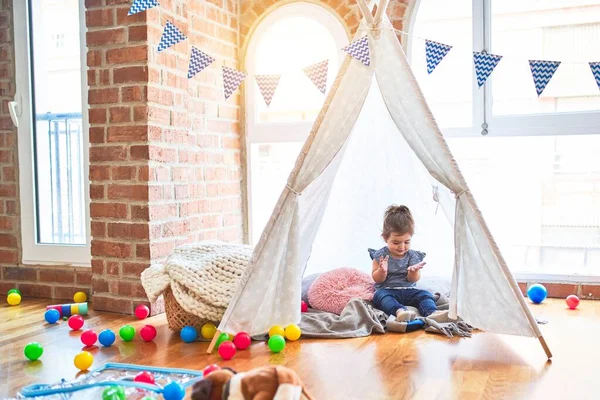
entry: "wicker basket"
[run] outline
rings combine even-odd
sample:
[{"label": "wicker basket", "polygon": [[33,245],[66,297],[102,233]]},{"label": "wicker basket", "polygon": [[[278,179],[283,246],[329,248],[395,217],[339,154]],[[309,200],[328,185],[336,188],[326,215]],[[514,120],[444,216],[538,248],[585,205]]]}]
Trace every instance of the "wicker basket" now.
[{"label": "wicker basket", "polygon": [[218,326],[219,322],[205,320],[185,311],[179,304],[175,298],[170,288],[165,292],[164,297],[165,311],[169,328],[171,331],[178,331],[187,326],[194,326],[199,332],[205,323],[210,322]]}]

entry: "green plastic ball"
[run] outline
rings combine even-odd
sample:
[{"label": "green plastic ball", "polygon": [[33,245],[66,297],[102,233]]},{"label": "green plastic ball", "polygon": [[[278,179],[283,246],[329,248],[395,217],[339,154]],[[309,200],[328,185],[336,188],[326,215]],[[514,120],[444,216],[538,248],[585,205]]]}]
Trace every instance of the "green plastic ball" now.
[{"label": "green plastic ball", "polygon": [[63,321],[67,321],[68,319],[68,317],[67,316],[63,316]]},{"label": "green plastic ball", "polygon": [[125,400],[126,398],[124,389],[120,386],[110,386],[105,389],[104,390],[102,394],[102,399],[105,400]]},{"label": "green plastic ball", "polygon": [[133,326],[129,325],[125,325],[121,327],[119,331],[119,335],[123,341],[128,342],[132,340],[135,336],[135,329]]},{"label": "green plastic ball", "polygon": [[38,360],[42,355],[43,353],[43,348],[41,344],[37,342],[30,342],[25,346],[24,350],[24,354],[29,360],[34,361]]},{"label": "green plastic ball", "polygon": [[18,288],[13,288],[8,291],[7,296],[11,294],[12,293],[16,293],[20,295],[21,297],[22,295]]},{"label": "green plastic ball", "polygon": [[272,353],[278,353],[282,351],[285,347],[286,343],[284,337],[280,335],[274,335],[268,339],[268,346]]},{"label": "green plastic ball", "polygon": [[221,333],[218,338],[216,344],[216,345],[217,350],[222,342],[230,340],[229,339],[229,335],[226,333]]}]

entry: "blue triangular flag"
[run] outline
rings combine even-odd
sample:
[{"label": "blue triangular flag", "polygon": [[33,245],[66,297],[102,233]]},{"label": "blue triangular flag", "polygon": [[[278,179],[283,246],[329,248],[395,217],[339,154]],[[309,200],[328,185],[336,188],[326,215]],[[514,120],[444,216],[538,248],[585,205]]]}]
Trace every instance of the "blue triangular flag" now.
[{"label": "blue triangular flag", "polygon": [[437,66],[448,53],[451,50],[452,46],[437,42],[428,40],[426,38],[426,58],[427,70],[428,74],[431,74]]},{"label": "blue triangular flag", "polygon": [[370,64],[370,52],[369,47],[368,38],[369,37],[365,36],[360,39],[354,41],[342,49],[356,59],[362,62],[364,65],[369,66]]},{"label": "blue triangular flag", "polygon": [[192,46],[187,77],[190,79],[215,61],[215,59],[209,55],[198,49]]},{"label": "blue triangular flag", "polygon": [[134,0],[130,9],[128,13],[128,15],[132,15],[146,10],[150,8],[152,8],[158,6],[159,4],[157,0]]},{"label": "blue triangular flag", "polygon": [[159,52],[180,42],[188,38],[176,27],[171,22],[167,22],[164,29],[160,42],[158,46],[158,50]]},{"label": "blue triangular flag", "polygon": [[486,52],[473,52],[474,62],[478,85],[479,87],[483,86],[483,85],[494,69],[502,58],[502,56],[498,55],[490,54]]},{"label": "blue triangular flag", "polygon": [[591,70],[599,89],[600,89],[600,62],[590,62],[589,65]]},{"label": "blue triangular flag", "polygon": [[560,61],[531,60],[529,60],[529,63],[537,94],[539,97],[544,90],[554,74],[561,63]]}]

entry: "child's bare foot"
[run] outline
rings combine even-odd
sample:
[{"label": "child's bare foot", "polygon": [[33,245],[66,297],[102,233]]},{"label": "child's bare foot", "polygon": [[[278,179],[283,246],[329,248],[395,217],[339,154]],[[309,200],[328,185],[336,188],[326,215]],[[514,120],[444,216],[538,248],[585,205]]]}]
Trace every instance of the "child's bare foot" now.
[{"label": "child's bare foot", "polygon": [[407,322],[411,321],[416,317],[416,313],[407,309],[398,309],[396,313],[396,320],[399,322]]}]

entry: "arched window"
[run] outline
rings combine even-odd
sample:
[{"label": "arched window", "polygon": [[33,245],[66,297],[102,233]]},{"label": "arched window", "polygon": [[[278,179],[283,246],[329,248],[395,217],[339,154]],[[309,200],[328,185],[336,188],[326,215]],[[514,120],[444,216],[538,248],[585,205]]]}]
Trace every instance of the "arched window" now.
[{"label": "arched window", "polygon": [[[348,42],[348,36],[342,24],[332,12],[316,4],[299,2],[279,7],[264,18],[253,33],[246,52],[245,65],[250,78],[246,91],[246,138],[248,182],[249,238],[252,244],[257,241],[283,188],[297,156],[323,104],[325,97],[303,72],[303,68],[329,59],[327,85],[329,90],[345,54],[341,50]],[[281,81],[268,108],[252,75],[282,74]]]},{"label": "arched window", "polygon": [[[417,78],[461,168],[464,173],[509,264],[518,277],[537,279],[549,275],[562,275],[561,279],[583,281],[582,275],[600,276],[600,135],[600,93],[587,63],[600,60],[600,0],[558,0],[549,2],[536,0],[466,0],[449,2],[434,0],[417,0],[409,29],[409,57]],[[528,62],[530,60],[563,61],[541,96],[537,96]],[[472,51],[483,51],[504,56],[484,86],[479,89],[475,78]],[[430,75],[426,70],[424,38],[455,46]]]}]

